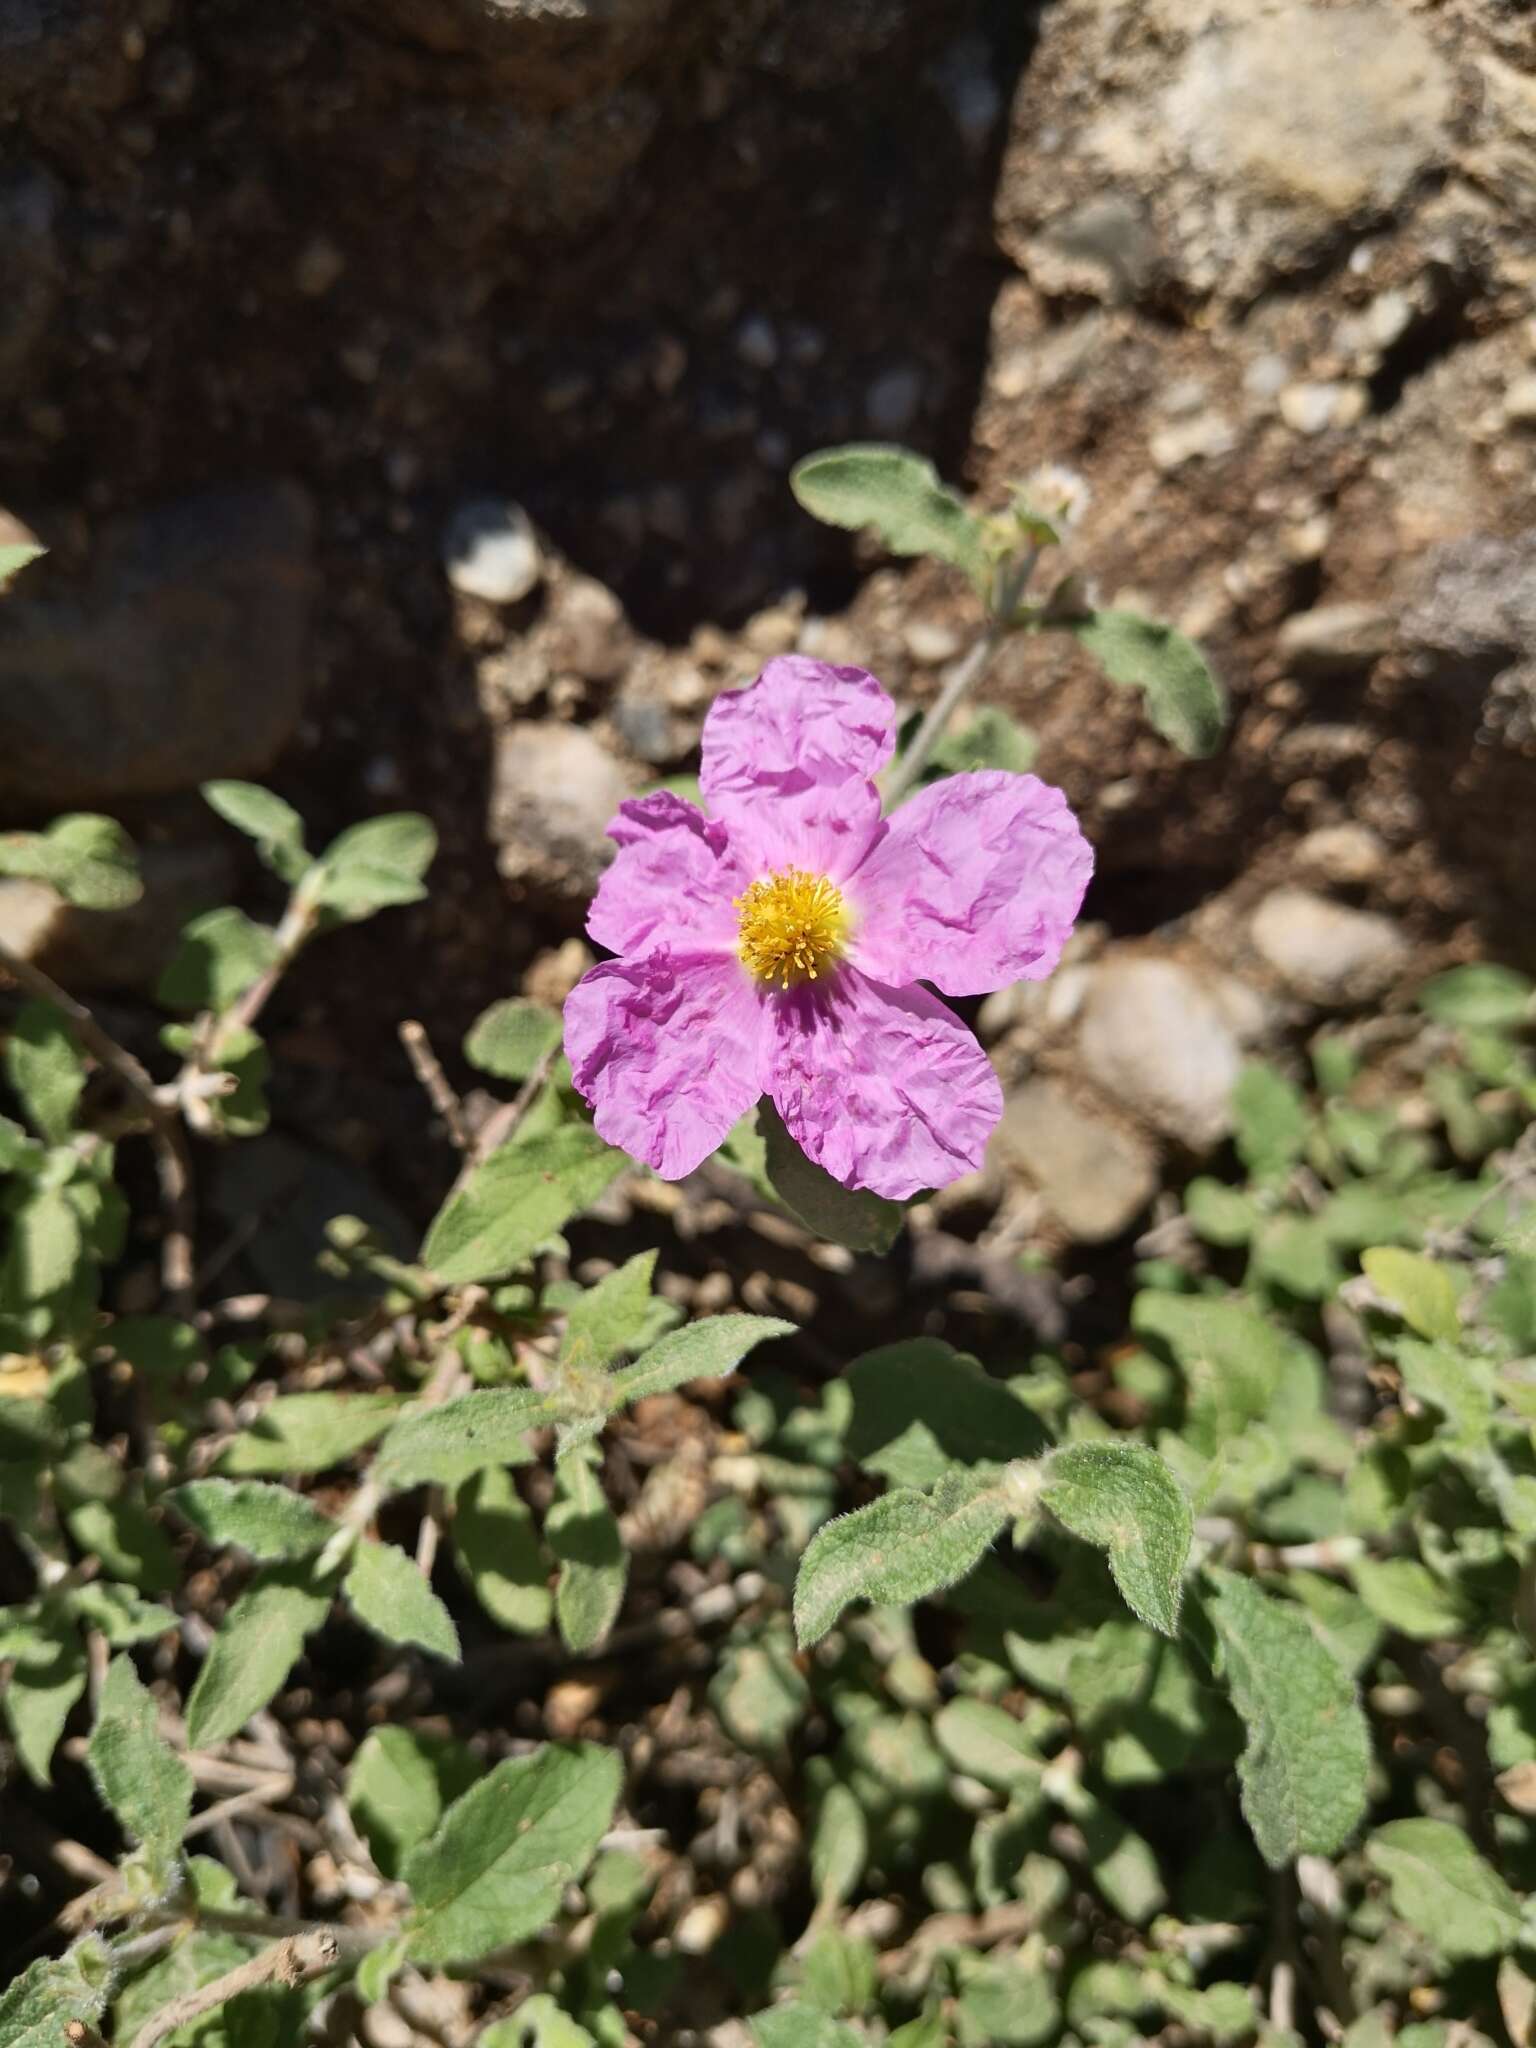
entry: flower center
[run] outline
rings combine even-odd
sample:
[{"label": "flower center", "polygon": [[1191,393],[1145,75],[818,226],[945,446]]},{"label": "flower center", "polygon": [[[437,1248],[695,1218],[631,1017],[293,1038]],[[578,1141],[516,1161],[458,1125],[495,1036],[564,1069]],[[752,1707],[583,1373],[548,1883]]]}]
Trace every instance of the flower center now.
[{"label": "flower center", "polygon": [[785,988],[817,977],[840,958],[847,933],[848,915],[841,892],[829,879],[798,868],[787,868],[755,882],[733,902],[739,913],[739,955],[746,967],[759,980]]}]

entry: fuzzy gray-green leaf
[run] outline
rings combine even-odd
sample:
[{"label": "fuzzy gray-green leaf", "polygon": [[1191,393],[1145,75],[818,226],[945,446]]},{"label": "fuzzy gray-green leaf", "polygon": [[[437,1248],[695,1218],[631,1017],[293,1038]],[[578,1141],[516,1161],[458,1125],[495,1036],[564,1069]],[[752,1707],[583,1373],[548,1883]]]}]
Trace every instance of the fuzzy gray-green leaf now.
[{"label": "fuzzy gray-green leaf", "polygon": [[497,1278],[522,1265],[577,1211],[594,1201],[625,1163],[623,1154],[607,1146],[588,1125],[570,1124],[545,1135],[502,1146],[476,1168],[460,1192],[451,1195],[430,1227],[422,1251],[422,1260],[446,1286]]},{"label": "fuzzy gray-green leaf", "polygon": [[1189,1502],[1170,1469],[1152,1449],[1135,1443],[1105,1441],[1070,1444],[1054,1452],[1048,1460],[1042,1498],[1049,1511],[1075,1535],[1106,1550],[1114,1581],[1137,1617],[1169,1637],[1177,1632],[1183,1577],[1194,1530]]},{"label": "fuzzy gray-green leaf", "polygon": [[1219,1645],[1218,1669],[1248,1736],[1239,1767],[1243,1808],[1264,1859],[1277,1869],[1301,1853],[1331,1856],[1349,1839],[1365,1810],[1371,1739],[1353,1681],[1314,1632],[1303,1610],[1269,1595],[1244,1576],[1212,1570],[1213,1592],[1204,1605]]},{"label": "fuzzy gray-green leaf", "polygon": [[822,522],[854,531],[872,526],[892,552],[899,555],[929,555],[962,568],[979,586],[984,580],[986,563],[979,527],[957,494],[942,483],[931,463],[903,447],[874,443],[855,443],[820,450],[802,459],[790,473],[790,487],[801,506]]},{"label": "fuzzy gray-green leaf", "polygon": [[1391,1822],[1375,1831],[1365,1844],[1368,1861],[1389,1880],[1395,1910],[1448,1958],[1491,1957],[1511,1949],[1521,1936],[1521,1903],[1500,1874],[1483,1858],[1462,1829],[1442,1820],[1411,1818]]},{"label": "fuzzy gray-green leaf", "polygon": [[311,1583],[306,1565],[272,1565],[258,1574],[227,1614],[214,1639],[195,1682],[187,1706],[188,1741],[193,1748],[203,1748],[236,1734],[252,1715],[265,1707],[286,1679],[303,1648],[304,1638],[325,1620],[330,1604],[330,1592]]},{"label": "fuzzy gray-green leaf", "polygon": [[794,1597],[795,1633],[802,1648],[819,1641],[850,1603],[860,1598],[876,1604],[908,1605],[953,1584],[971,1570],[1008,1519],[1009,1510],[995,1473],[952,1473],[940,1479],[930,1492],[898,1488],[865,1507],[826,1523],[812,1539],[800,1561]]},{"label": "fuzzy gray-green leaf", "polygon": [[166,1496],[172,1506],[215,1548],[234,1546],[261,1560],[295,1559],[320,1550],[334,1533],[335,1523],[304,1496],[287,1487],[259,1480],[237,1481],[216,1478],[188,1482]]},{"label": "fuzzy gray-green leaf", "polygon": [[1196,644],[1170,626],[1125,610],[1106,609],[1091,614],[1070,628],[1115,684],[1138,687],[1144,692],[1149,719],[1155,730],[1189,756],[1209,756],[1219,744],[1228,718],[1226,696]]},{"label": "fuzzy gray-green leaf", "polygon": [[110,1664],[102,1688],[86,1757],[99,1793],[131,1837],[143,1845],[158,1871],[168,1871],[177,1853],[191,1810],[193,1783],[192,1774],[159,1735],[157,1708],[126,1654],[119,1654]]}]

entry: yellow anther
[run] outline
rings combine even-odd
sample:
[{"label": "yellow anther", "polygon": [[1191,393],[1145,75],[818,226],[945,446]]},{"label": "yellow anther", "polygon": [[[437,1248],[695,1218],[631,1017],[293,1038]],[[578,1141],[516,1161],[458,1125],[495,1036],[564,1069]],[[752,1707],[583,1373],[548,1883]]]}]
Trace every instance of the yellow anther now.
[{"label": "yellow anther", "polygon": [[814,980],[841,957],[847,935],[848,915],[841,892],[827,877],[791,867],[757,881],[733,903],[739,913],[739,956],[756,978],[785,989],[806,980]]}]

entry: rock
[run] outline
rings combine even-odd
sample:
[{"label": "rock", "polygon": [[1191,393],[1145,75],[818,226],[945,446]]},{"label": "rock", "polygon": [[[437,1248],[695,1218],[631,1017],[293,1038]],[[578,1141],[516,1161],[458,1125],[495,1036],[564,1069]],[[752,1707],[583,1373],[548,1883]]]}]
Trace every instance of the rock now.
[{"label": "rock", "polygon": [[738,328],[735,337],[735,347],[738,358],[749,367],[764,371],[772,369],[778,360],[779,350],[778,339],[772,323],[762,314],[747,316]]},{"label": "rock", "polygon": [[1406,966],[1411,950],[1399,927],[1387,917],[1341,905],[1307,890],[1286,887],[1272,891],[1256,910],[1249,929],[1255,947],[1290,990],[1308,1000],[1327,1005],[1341,1005],[1378,996]]},{"label": "rock", "polygon": [[921,371],[915,365],[899,365],[878,376],[869,386],[865,396],[865,417],[870,428],[880,435],[896,437],[904,433],[915,423],[922,400],[925,380]]},{"label": "rock", "polygon": [[1094,1081],[1160,1131],[1196,1153],[1212,1149],[1230,1130],[1230,1095],[1242,1063],[1241,1044],[1224,1005],[1200,975],[1172,960],[1149,956],[1108,961],[1093,969],[1077,1041],[1083,1068]]},{"label": "rock", "polygon": [[1536,375],[1528,374],[1515,380],[1504,393],[1501,408],[1505,421],[1522,426],[1536,426]]},{"label": "rock", "polygon": [[1346,602],[1319,607],[1290,617],[1281,628],[1276,645],[1290,673],[1300,676],[1350,673],[1368,668],[1391,649],[1394,637],[1393,614],[1377,605]]},{"label": "rock", "polygon": [[620,803],[632,793],[621,765],[587,729],[571,725],[521,722],[511,725],[499,736],[494,757],[489,829],[499,848],[498,865],[503,875],[533,891],[574,900],[589,896],[611,854],[605,831]]},{"label": "rock", "polygon": [[308,678],[314,517],[309,499],[295,484],[274,482],[211,491],[120,520],[106,530],[86,577],[71,591],[52,568],[41,596],[19,581],[0,609],[0,793],[32,815],[187,788],[209,778],[258,776],[272,764],[297,725]]},{"label": "rock", "polygon": [[1049,223],[1029,247],[1029,271],[1039,288],[1052,296],[1092,296],[1110,305],[1137,299],[1154,280],[1162,266],[1162,250],[1143,202],[1128,194],[1109,192],[1089,199]]},{"label": "rock", "polygon": [[623,78],[657,44],[675,0],[346,0],[375,35],[385,25],[434,52],[476,59],[476,69],[503,72],[522,94],[546,104],[563,105]]},{"label": "rock", "polygon": [[1346,822],[1339,825],[1319,828],[1307,834],[1295,849],[1294,859],[1297,866],[1314,872],[1327,881],[1346,886],[1363,884],[1378,878],[1386,866],[1387,849],[1376,833],[1362,823]]},{"label": "rock", "polygon": [[962,635],[951,623],[935,619],[914,618],[904,621],[901,630],[903,644],[909,656],[922,666],[937,667],[955,658],[962,650],[964,643]]},{"label": "rock", "polygon": [[138,864],[145,888],[138,902],[124,909],[108,912],[83,910],[67,903],[45,884],[15,879],[0,880],[0,941],[19,957],[41,968],[71,992],[151,990],[174,951],[181,929],[194,915],[228,901],[235,883],[235,862],[229,847],[213,842],[140,847]]},{"label": "rock", "polygon": [[1010,1096],[991,1146],[1007,1166],[1023,1171],[1037,1187],[1054,1217],[1078,1243],[1102,1243],[1121,1234],[1148,1204],[1160,1185],[1155,1155],[1144,1141],[1080,1107],[1062,1084],[1045,1077],[1030,1080]]},{"label": "rock", "polygon": [[1331,428],[1352,425],[1363,417],[1368,405],[1368,390],[1362,383],[1349,381],[1331,382],[1301,381],[1286,386],[1279,394],[1278,406],[1281,417],[1293,431],[1308,436],[1315,436]]},{"label": "rock", "polygon": [[466,501],[457,508],[444,535],[443,557],[449,582],[458,593],[502,605],[519,602],[537,587],[543,571],[542,557],[531,520],[525,510],[512,500],[485,497]]},{"label": "rock", "polygon": [[1480,695],[1503,669],[1536,655],[1536,525],[1507,538],[1477,533],[1430,550],[1418,572],[1418,596],[1404,611],[1400,626],[1400,640],[1418,672],[1444,690],[1460,695]]},{"label": "rock", "polygon": [[1217,412],[1210,411],[1177,421],[1156,431],[1151,437],[1150,451],[1155,468],[1170,473],[1197,459],[1216,459],[1231,452],[1236,445],[1237,437],[1231,422]]},{"label": "rock", "polygon": [[1448,69],[1417,20],[1388,0],[1365,0],[1325,10],[1299,0],[1282,0],[1274,6],[1233,10],[1224,22],[1217,10],[1201,10],[1208,23],[1192,37],[1183,69],[1153,113],[1167,135],[1180,138],[1205,186],[1194,210],[1208,212],[1205,237],[1210,257],[1230,243],[1234,274],[1225,288],[1239,292],[1302,261],[1342,226],[1385,216],[1445,153],[1455,86]]},{"label": "rock", "polygon": [[521,992],[531,1000],[558,1009],[583,975],[595,964],[595,955],[582,939],[572,937],[557,947],[540,954],[530,965],[523,976]]}]

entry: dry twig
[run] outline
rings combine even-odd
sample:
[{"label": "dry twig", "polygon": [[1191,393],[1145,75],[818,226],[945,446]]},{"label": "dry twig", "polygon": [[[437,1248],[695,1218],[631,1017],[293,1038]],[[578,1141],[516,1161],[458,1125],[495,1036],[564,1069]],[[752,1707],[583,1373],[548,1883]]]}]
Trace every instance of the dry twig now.
[{"label": "dry twig", "polygon": [[466,1122],[462,1102],[449,1081],[431,1045],[425,1029],[419,1021],[408,1019],[398,1025],[398,1034],[416,1077],[445,1126],[452,1143],[461,1154],[468,1156],[473,1148],[474,1140]]},{"label": "dry twig", "polygon": [[131,2048],[156,2048],[156,2044],[187,2024],[244,1992],[272,1982],[290,1989],[326,1972],[338,1962],[341,1950],[336,1934],[327,1930],[313,1930],[285,1938],[210,1982],[169,2001],[137,2032]]}]

